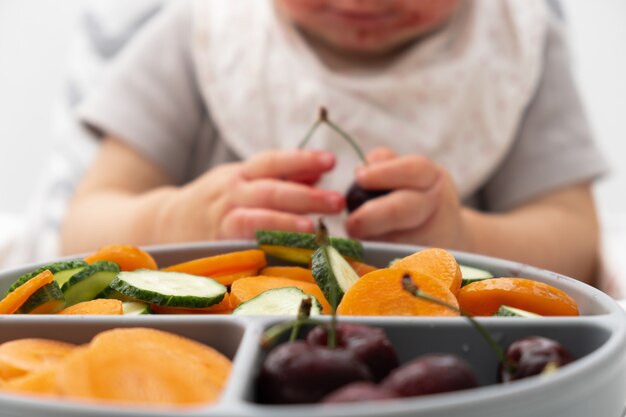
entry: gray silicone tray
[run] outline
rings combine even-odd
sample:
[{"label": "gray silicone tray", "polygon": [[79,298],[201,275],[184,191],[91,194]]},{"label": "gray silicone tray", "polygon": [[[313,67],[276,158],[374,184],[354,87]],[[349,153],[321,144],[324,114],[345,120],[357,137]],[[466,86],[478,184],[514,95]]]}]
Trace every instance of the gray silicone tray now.
[{"label": "gray silicone tray", "polygon": [[[147,416],[282,417],[414,416],[419,417],[591,417],[621,417],[626,399],[626,316],[617,303],[600,291],[567,277],[508,261],[462,253],[454,253],[460,263],[492,271],[497,276],[523,276],[552,284],[564,290],[578,301],[582,316],[570,318],[557,317],[532,319],[500,318],[479,319],[495,337],[505,345],[522,336],[541,335],[556,339],[569,348],[578,360],[548,377],[535,377],[505,385],[496,384],[497,360],[488,345],[463,318],[349,318],[353,322],[362,322],[382,327],[394,345],[402,363],[423,353],[448,352],[457,354],[469,360],[483,387],[466,391],[377,403],[365,403],[335,406],[271,406],[255,404],[254,380],[264,353],[258,346],[262,330],[281,319],[268,317],[200,316],[70,317],[44,316],[0,316],[0,342],[26,337],[42,337],[77,343],[88,342],[97,332],[116,327],[144,326],[165,330],[211,345],[234,360],[233,372],[218,404],[181,411],[104,406],[45,399],[37,399],[0,394],[0,416]],[[153,247],[149,249],[161,266],[209,255],[254,247],[254,242],[229,242]],[[380,244],[365,244],[367,263],[383,267],[392,259],[415,252],[420,247]],[[21,274],[34,269],[40,265],[30,265],[0,273],[0,290],[1,294]]]}]

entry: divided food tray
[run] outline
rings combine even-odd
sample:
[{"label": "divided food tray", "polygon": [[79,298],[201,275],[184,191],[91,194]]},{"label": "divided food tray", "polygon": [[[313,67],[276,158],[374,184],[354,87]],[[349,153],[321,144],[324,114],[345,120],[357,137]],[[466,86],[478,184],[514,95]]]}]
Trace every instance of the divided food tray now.
[{"label": "divided food tray", "polygon": [[[422,417],[548,417],[621,417],[626,399],[626,316],[615,301],[600,291],[570,278],[513,262],[465,253],[454,253],[459,263],[491,271],[496,276],[521,276],[545,282],[564,290],[578,302],[581,317],[550,317],[538,318],[486,317],[479,320],[504,347],[519,337],[538,335],[554,338],[568,348],[578,360],[550,375],[529,378],[505,385],[496,383],[498,362],[492,350],[465,318],[397,317],[341,317],[340,320],[370,324],[383,328],[396,349],[401,362],[406,362],[424,353],[444,352],[456,354],[466,359],[477,374],[481,387],[470,390],[383,402],[339,405],[272,406],[257,404],[254,397],[254,381],[265,352],[259,346],[260,337],[266,328],[279,321],[281,317],[242,317],[221,315],[183,316],[164,315],[111,317],[79,316],[0,316],[0,343],[24,337],[39,337],[84,344],[99,332],[116,327],[148,327],[164,330],[199,341],[215,348],[233,360],[233,369],[225,390],[217,404],[181,410],[114,406],[10,395],[0,392],[0,416],[127,416],[290,417],[407,416]],[[164,266],[191,259],[256,247],[255,241],[237,241],[148,247],[160,266]],[[381,268],[391,260],[422,249],[416,246],[365,243],[365,262]],[[0,294],[17,278],[41,265],[29,265],[0,273]]]}]

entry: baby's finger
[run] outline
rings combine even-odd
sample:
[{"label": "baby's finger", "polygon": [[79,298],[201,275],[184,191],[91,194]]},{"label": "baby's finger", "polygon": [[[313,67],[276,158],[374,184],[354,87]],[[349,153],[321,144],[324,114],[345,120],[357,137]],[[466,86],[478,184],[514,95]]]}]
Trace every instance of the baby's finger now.
[{"label": "baby's finger", "polygon": [[241,207],[254,207],[296,213],[337,213],[343,210],[345,206],[345,199],[340,193],[310,187],[305,185],[292,182],[269,179],[243,182],[237,189],[232,198],[233,205]]},{"label": "baby's finger", "polygon": [[410,155],[369,165],[365,167],[360,167],[357,171],[357,181],[360,186],[366,189],[402,189],[425,190],[434,185],[442,173],[437,165],[427,158],[415,155]]},{"label": "baby's finger", "polygon": [[276,230],[283,230],[301,232],[314,232],[314,225],[312,220],[305,216],[271,210],[256,208],[237,208],[227,213],[220,225],[220,239],[250,239],[255,237],[256,231],[261,229]]},{"label": "baby's finger", "polygon": [[243,177],[249,180],[263,178],[284,178],[319,175],[332,169],[335,164],[335,156],[331,153],[326,151],[308,150],[288,150],[286,151],[273,151],[265,152],[256,156],[245,162],[242,171]]},{"label": "baby's finger", "polygon": [[377,147],[368,153],[366,157],[368,163],[375,163],[379,162],[386,161],[396,158],[396,153],[392,149],[385,147]]},{"label": "baby's finger", "polygon": [[425,192],[406,190],[398,190],[386,195],[367,202],[348,217],[346,228],[349,235],[355,238],[369,238],[397,231],[416,228],[428,222],[431,217],[435,214],[439,206],[441,187],[437,186]]}]

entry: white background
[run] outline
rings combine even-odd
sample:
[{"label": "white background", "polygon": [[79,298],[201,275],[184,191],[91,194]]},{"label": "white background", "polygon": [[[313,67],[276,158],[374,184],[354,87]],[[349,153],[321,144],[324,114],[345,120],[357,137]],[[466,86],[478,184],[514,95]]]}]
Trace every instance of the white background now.
[{"label": "white background", "polygon": [[[79,8],[88,0],[45,1],[41,0],[0,0],[0,213],[21,213],[26,209],[30,195],[37,182],[39,170],[51,148],[53,108],[61,93],[68,49]],[[612,175],[597,186],[599,206],[603,215],[626,212],[626,112],[626,0],[561,0],[569,24],[573,49],[575,69],[598,142],[605,151],[613,167]]]}]

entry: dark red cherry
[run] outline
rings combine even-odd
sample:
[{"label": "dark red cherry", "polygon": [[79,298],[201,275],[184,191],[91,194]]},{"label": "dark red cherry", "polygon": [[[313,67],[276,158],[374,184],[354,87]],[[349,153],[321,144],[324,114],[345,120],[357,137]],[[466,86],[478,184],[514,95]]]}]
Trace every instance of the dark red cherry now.
[{"label": "dark red cherry", "polygon": [[352,352],[342,349],[329,349],[325,347],[311,345],[303,341],[281,344],[270,352],[263,363],[257,382],[257,397],[261,403],[280,404],[315,403],[331,392],[340,387],[356,381],[371,380],[371,375],[367,368]]},{"label": "dark red cherry", "polygon": [[499,377],[502,382],[507,382],[539,374],[544,371],[547,365],[551,363],[559,367],[568,364],[574,360],[573,356],[559,343],[551,339],[538,336],[531,336],[514,341],[506,351],[506,357],[512,369],[507,369],[501,366],[499,373]]},{"label": "dark red cherry", "polygon": [[399,397],[396,393],[370,382],[355,382],[344,386],[332,392],[323,398],[321,402],[326,403],[344,403],[370,401],[377,401],[394,399]]},{"label": "dark red cherry", "polygon": [[379,197],[388,194],[392,190],[367,190],[358,185],[355,181],[347,191],[346,196],[346,203],[348,212],[350,213],[356,210],[363,204],[368,201]]},{"label": "dark red cherry", "polygon": [[[368,367],[372,375],[374,381],[380,381],[399,365],[395,349],[381,328],[357,324],[345,323],[342,322],[337,324],[337,334],[336,338],[338,347],[351,351],[356,357]],[[307,343],[319,346],[327,346],[328,327],[324,325],[320,325],[311,330],[307,336]]]},{"label": "dark red cherry", "polygon": [[391,390],[403,397],[417,396],[454,391],[477,387],[478,383],[475,374],[466,361],[457,356],[449,354],[428,354],[419,357],[393,371],[381,384],[383,388]]}]

